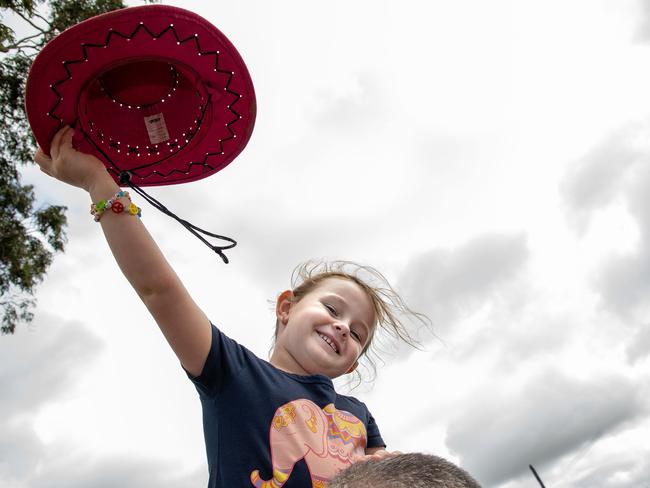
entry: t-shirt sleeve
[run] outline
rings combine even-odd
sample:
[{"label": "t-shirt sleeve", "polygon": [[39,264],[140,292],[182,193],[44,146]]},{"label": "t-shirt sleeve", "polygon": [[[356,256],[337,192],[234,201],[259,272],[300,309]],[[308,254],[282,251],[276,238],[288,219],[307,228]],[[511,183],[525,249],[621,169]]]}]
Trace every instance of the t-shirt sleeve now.
[{"label": "t-shirt sleeve", "polygon": [[364,404],[364,406],[366,409],[368,417],[367,428],[367,443],[366,448],[387,447],[382,437],[377,424],[374,418],[370,412]]},{"label": "t-shirt sleeve", "polygon": [[214,324],[211,324],[212,329],[211,346],[202,371],[200,375],[195,377],[185,370],[186,373],[197,389],[200,395],[209,396],[214,396],[233,378],[246,366],[249,352],[242,346],[219,330]]}]

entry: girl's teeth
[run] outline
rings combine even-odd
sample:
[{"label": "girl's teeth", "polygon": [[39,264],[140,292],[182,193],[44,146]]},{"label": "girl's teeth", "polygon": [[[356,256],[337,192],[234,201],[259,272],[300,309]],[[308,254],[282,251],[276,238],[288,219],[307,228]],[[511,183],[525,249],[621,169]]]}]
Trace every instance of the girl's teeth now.
[{"label": "girl's teeth", "polygon": [[318,335],[336,352],[338,353],[338,351],[332,341],[326,336],[323,336],[325,335],[319,333]]}]

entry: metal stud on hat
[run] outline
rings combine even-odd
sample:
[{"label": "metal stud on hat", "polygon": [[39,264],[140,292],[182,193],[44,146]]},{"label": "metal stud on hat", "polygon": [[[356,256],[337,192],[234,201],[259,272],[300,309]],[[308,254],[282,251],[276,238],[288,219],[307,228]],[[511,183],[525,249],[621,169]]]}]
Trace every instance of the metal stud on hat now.
[{"label": "metal stud on hat", "polygon": [[[177,217],[139,187],[191,182],[213,174],[227,166],[245,147],[252,133],[256,112],[255,96],[252,81],[243,60],[233,45],[215,26],[195,13],[180,8],[162,5],[148,5],[122,9],[93,17],[62,32],[43,48],[32,65],[26,85],[26,108],[29,121],[39,146],[48,154],[52,137],[64,125],[75,125],[74,145],[77,149],[97,156],[120,186],[129,186],[162,211],[173,217],[227,260],[221,250],[235,246],[235,241],[202,230]],[[228,246],[213,246],[201,237],[200,233],[229,241]]]}]

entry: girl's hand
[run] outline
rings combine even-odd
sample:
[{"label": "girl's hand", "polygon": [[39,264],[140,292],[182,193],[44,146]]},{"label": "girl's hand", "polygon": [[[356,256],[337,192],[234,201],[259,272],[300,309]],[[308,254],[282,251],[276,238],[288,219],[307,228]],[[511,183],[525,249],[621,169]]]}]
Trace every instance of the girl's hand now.
[{"label": "girl's hand", "polygon": [[74,130],[69,126],[65,126],[57,132],[52,141],[50,150],[51,156],[47,156],[39,147],[36,153],[34,159],[44,173],[68,184],[90,191],[94,184],[107,178],[112,180],[104,166],[96,157],[80,152],[73,148],[72,141]]},{"label": "girl's hand", "polygon": [[385,449],[380,449],[370,454],[355,456],[351,459],[353,463],[359,462],[372,461],[378,461],[386,458],[393,457],[403,454],[402,452],[398,451],[388,451]]}]

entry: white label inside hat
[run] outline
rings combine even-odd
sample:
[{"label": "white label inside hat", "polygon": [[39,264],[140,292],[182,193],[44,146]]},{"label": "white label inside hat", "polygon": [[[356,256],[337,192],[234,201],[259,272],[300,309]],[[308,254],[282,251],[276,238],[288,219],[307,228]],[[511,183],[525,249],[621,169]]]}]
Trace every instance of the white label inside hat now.
[{"label": "white label inside hat", "polygon": [[163,114],[159,113],[154,115],[144,117],[144,120],[147,130],[151,145],[152,144],[158,144],[165,141],[169,139],[169,135],[167,129]]}]

